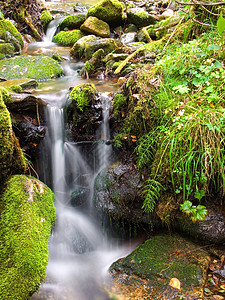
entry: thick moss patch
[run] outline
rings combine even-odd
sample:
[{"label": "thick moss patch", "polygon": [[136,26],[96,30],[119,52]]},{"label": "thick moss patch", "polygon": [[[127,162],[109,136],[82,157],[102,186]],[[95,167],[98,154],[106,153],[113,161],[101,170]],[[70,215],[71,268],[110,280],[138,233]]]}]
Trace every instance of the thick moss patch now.
[{"label": "thick moss patch", "polygon": [[61,45],[66,46],[71,46],[75,44],[78,40],[84,36],[84,34],[79,30],[72,30],[70,31],[61,31],[53,37],[53,42],[55,42]]},{"label": "thick moss patch", "polygon": [[53,18],[51,14],[48,10],[43,10],[41,14],[40,18],[41,24],[44,26],[45,30],[47,26],[53,19]]},{"label": "thick moss patch", "polygon": [[33,78],[40,81],[58,77],[63,75],[63,71],[58,62],[51,58],[46,56],[39,56],[35,57],[22,55],[9,59],[5,59],[0,61],[1,77],[8,79]]},{"label": "thick moss patch", "polygon": [[0,39],[2,39],[6,41],[8,43],[12,44],[16,51],[20,51],[22,49],[23,45],[23,40],[21,35],[12,23],[8,20],[1,20],[0,25]]},{"label": "thick moss patch", "polygon": [[0,298],[14,300],[28,299],[38,288],[42,280],[45,276],[45,271],[48,260],[48,240],[51,228],[55,220],[55,210],[53,202],[54,196],[50,189],[37,179],[31,177],[27,177],[23,175],[15,175],[8,181],[4,192],[0,198],[0,266]]},{"label": "thick moss patch", "polygon": [[71,99],[73,104],[82,112],[88,108],[91,104],[94,99],[97,92],[96,88],[95,88],[94,84],[81,84],[83,85],[79,85],[73,88],[70,94]]},{"label": "thick moss patch", "polygon": [[71,15],[64,18],[62,22],[59,24],[60,30],[64,30],[66,28],[70,30],[75,29],[79,29],[82,24],[85,20],[85,15],[83,14],[74,14],[76,15]]},{"label": "thick moss patch", "polygon": [[[184,295],[190,299],[202,295],[206,272],[210,259],[207,253],[188,241],[178,236],[159,235],[148,240],[143,244],[136,248],[131,254],[124,258],[119,260],[112,265],[111,272],[117,284],[121,285],[121,289],[123,290],[123,284],[126,291],[126,286],[129,282],[133,291],[144,282],[143,288],[143,295],[152,299],[176,299]],[[173,277],[180,281],[181,287],[180,289],[176,289],[170,286],[170,281]]]},{"label": "thick moss patch", "polygon": [[97,18],[106,22],[111,25],[117,25],[122,22],[123,18],[123,7],[122,3],[117,0],[103,0],[99,2],[91,7],[88,11],[87,16],[92,16],[97,17]]},{"label": "thick moss patch", "polygon": [[5,58],[13,55],[15,49],[14,49],[13,45],[12,45],[9,43],[3,43],[1,44],[0,45],[0,59],[4,59]]}]

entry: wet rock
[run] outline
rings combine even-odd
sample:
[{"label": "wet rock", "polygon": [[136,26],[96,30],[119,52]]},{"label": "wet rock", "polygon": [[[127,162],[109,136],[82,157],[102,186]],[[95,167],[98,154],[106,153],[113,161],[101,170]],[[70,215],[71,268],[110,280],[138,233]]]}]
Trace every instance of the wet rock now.
[{"label": "wet rock", "polygon": [[37,88],[38,84],[38,82],[36,80],[27,78],[22,78],[20,79],[14,79],[5,81],[0,83],[0,86],[4,87],[9,88],[14,85],[19,86],[24,90],[30,89],[34,89]]},{"label": "wet rock", "polygon": [[127,15],[129,22],[137,26],[138,28],[146,26],[153,24],[155,24],[157,21],[156,17],[150,14],[142,8],[136,7],[138,8],[131,8],[127,10]]},{"label": "wet rock", "polygon": [[148,224],[150,223],[159,227],[161,224],[158,217],[153,214],[148,214],[143,212],[142,208],[143,202],[143,198],[141,194],[141,190],[143,186],[143,182],[140,178],[138,171],[132,164],[125,165],[118,162],[118,163],[111,166],[106,169],[101,171],[96,178],[94,186],[94,201],[96,209],[100,212],[103,212],[107,214],[115,220],[126,220],[132,223],[139,224],[143,223]]},{"label": "wet rock", "polygon": [[27,163],[19,144],[12,129],[11,118],[8,110],[3,100],[2,92],[0,92],[0,162],[1,160],[0,167],[0,185],[2,185],[9,175],[17,173],[24,173],[27,166]]},{"label": "wet rock", "polygon": [[121,43],[110,38],[100,38],[93,35],[92,35],[82,38],[75,43],[71,51],[71,55],[78,58],[83,57],[87,60],[89,60],[97,50],[102,49],[104,50],[104,55],[108,55],[107,54],[112,52],[119,48],[121,45]]},{"label": "wet rock", "polygon": [[207,211],[207,215],[205,220],[203,221],[198,221],[194,223],[188,217],[188,216],[183,215],[178,217],[177,221],[179,230],[180,230],[185,233],[194,238],[213,243],[217,244],[221,244],[225,243],[225,216],[218,211],[214,209],[208,208]]},{"label": "wet rock", "polygon": [[111,25],[117,25],[121,24],[124,18],[123,13],[123,7],[122,3],[117,0],[102,0],[96,4],[91,7],[88,11],[87,16],[92,16],[96,17],[101,20],[102,20]]},{"label": "wet rock", "polygon": [[46,80],[58,77],[63,75],[63,71],[61,67],[58,62],[51,58],[43,55],[37,56],[36,57],[32,56],[20,55],[21,56],[14,57],[10,59],[4,59],[0,61],[1,76],[6,79],[11,79],[30,78],[38,80]]},{"label": "wet rock", "polygon": [[52,41],[59,44],[59,45],[66,46],[71,46],[73,45],[80,39],[84,36],[84,32],[83,34],[80,30],[71,30],[67,31],[61,31],[54,36]]},{"label": "wet rock", "polygon": [[85,15],[83,14],[74,14],[76,15],[71,15],[64,18],[63,20],[59,25],[60,30],[68,29],[67,30],[79,29],[81,25],[82,25],[85,20]]},{"label": "wet rock", "polygon": [[[196,245],[176,235],[159,235],[148,240],[143,244],[136,248],[130,255],[115,262],[110,268],[110,273],[112,277],[113,284],[112,293],[128,299],[134,299],[138,295],[138,299],[180,299],[184,294],[187,299],[194,299],[202,296],[206,275],[207,268],[210,260],[208,253],[201,249]],[[172,287],[174,283],[178,283],[176,287]]]},{"label": "wet rock", "polygon": [[96,131],[102,119],[102,109],[100,103],[99,96],[95,87],[93,84],[84,84],[76,86],[71,92],[69,102],[66,106],[66,116],[71,133],[73,141],[94,141],[95,137]]},{"label": "wet rock", "polygon": [[80,186],[77,186],[73,191],[71,194],[71,205],[77,207],[77,206],[81,206],[85,204],[88,200],[89,194],[90,194],[90,190],[88,188]]},{"label": "wet rock", "polygon": [[110,33],[110,29],[108,24],[105,22],[95,17],[91,17],[90,15],[81,26],[80,29],[85,32],[89,34],[93,34],[104,38],[109,37]]},{"label": "wet rock", "polygon": [[131,32],[129,33],[125,33],[121,36],[120,41],[124,44],[128,44],[134,42],[135,42],[136,37],[137,33],[135,32]]}]

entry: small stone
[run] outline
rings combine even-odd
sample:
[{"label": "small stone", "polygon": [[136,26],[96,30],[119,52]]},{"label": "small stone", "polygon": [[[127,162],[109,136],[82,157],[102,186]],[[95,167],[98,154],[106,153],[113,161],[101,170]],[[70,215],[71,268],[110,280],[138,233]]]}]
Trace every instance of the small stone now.
[{"label": "small stone", "polygon": [[117,82],[119,85],[123,85],[126,81],[126,77],[119,77]]}]

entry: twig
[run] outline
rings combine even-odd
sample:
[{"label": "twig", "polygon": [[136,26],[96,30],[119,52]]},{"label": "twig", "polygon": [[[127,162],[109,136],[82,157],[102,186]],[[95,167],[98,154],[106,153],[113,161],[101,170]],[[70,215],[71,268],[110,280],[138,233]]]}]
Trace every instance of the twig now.
[{"label": "twig", "polygon": [[193,21],[194,21],[199,24],[204,26],[213,27],[218,27],[212,24],[203,23],[199,21],[194,18],[193,17]]},{"label": "twig", "polygon": [[[225,2],[219,2],[215,3],[209,2],[199,2],[198,4],[200,5],[201,4],[205,6],[218,6],[225,5]],[[185,3],[187,2],[183,2],[176,0],[175,0],[178,4],[185,5],[195,5],[197,4],[193,2],[189,2]]]},{"label": "twig", "polygon": [[199,2],[194,0],[193,0],[196,4],[201,6],[204,10],[213,15],[217,16],[221,15],[219,14],[214,13],[209,10],[203,5]]},{"label": "twig", "polygon": [[38,179],[39,179],[39,175],[38,174],[29,162],[28,160],[28,164],[31,169],[32,169],[35,174],[37,178]]},{"label": "twig", "polygon": [[[162,51],[163,52],[164,52],[170,41],[174,35],[176,31],[177,27],[175,27],[167,42],[164,47]],[[184,16],[179,22],[177,26],[179,26],[182,22],[184,18]]]},{"label": "twig", "polygon": [[39,116],[38,103],[36,103],[36,108],[37,116],[38,126],[40,126],[40,120]]}]

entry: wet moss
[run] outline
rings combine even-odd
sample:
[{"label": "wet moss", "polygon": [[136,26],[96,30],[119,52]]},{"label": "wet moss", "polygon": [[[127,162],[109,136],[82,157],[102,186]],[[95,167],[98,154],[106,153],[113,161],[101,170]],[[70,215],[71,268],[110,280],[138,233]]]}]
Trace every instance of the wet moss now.
[{"label": "wet moss", "polygon": [[87,17],[92,16],[97,17],[97,18],[106,22],[111,25],[118,25],[118,23],[121,23],[123,19],[123,7],[122,3],[117,0],[103,0],[94,5],[88,10]]},{"label": "wet moss", "polygon": [[0,198],[0,292],[0,298],[15,300],[28,299],[38,288],[42,280],[45,276],[45,272],[48,261],[48,240],[52,226],[55,220],[55,210],[53,201],[54,195],[49,188],[37,179],[23,175],[16,175],[10,178],[3,193]]},{"label": "wet moss", "polygon": [[53,20],[53,18],[51,14],[48,10],[43,10],[41,14],[40,19],[41,23],[44,27],[46,29],[48,24]]},{"label": "wet moss", "polygon": [[3,59],[7,57],[12,56],[15,50],[15,48],[9,43],[3,43],[1,44],[0,45],[0,59]]},{"label": "wet moss", "polygon": [[1,74],[2,78],[11,79],[30,78],[35,79],[40,81],[58,77],[64,74],[63,73],[62,69],[58,63],[53,59],[49,57],[45,56],[38,56],[36,57],[21,55],[10,59],[5,59],[0,61],[0,68],[2,72]]},{"label": "wet moss", "polygon": [[6,88],[0,86],[0,93],[2,96],[3,102],[7,105],[8,103],[12,103],[12,100],[8,91],[7,88]]},{"label": "wet moss", "polygon": [[75,29],[79,29],[82,24],[85,20],[85,15],[81,14],[74,14],[76,15],[71,15],[64,18],[62,22],[59,24],[60,30],[64,30],[66,28],[70,30]]},{"label": "wet moss", "polygon": [[0,39],[2,39],[6,41],[8,43],[12,44],[16,51],[20,51],[22,49],[23,45],[23,40],[21,35],[12,23],[8,20],[1,20],[0,25]]},{"label": "wet moss", "polygon": [[79,30],[72,30],[70,31],[61,31],[53,37],[53,42],[55,42],[61,45],[66,46],[71,46],[75,44],[80,38],[84,37],[84,34]]},{"label": "wet moss", "polygon": [[8,93],[5,89],[1,88],[0,95],[0,159],[1,163],[0,166],[0,185],[3,184],[10,174],[21,173],[25,172],[27,165],[27,161],[23,154],[18,142],[13,132],[12,127],[10,115],[2,98],[8,99]]},{"label": "wet moss", "polygon": [[79,85],[73,88],[70,94],[70,95],[72,102],[73,103],[77,106],[80,111],[82,112],[88,108],[92,102],[92,101],[95,97],[95,95],[97,91],[94,85],[95,84],[81,84],[83,85]]}]

